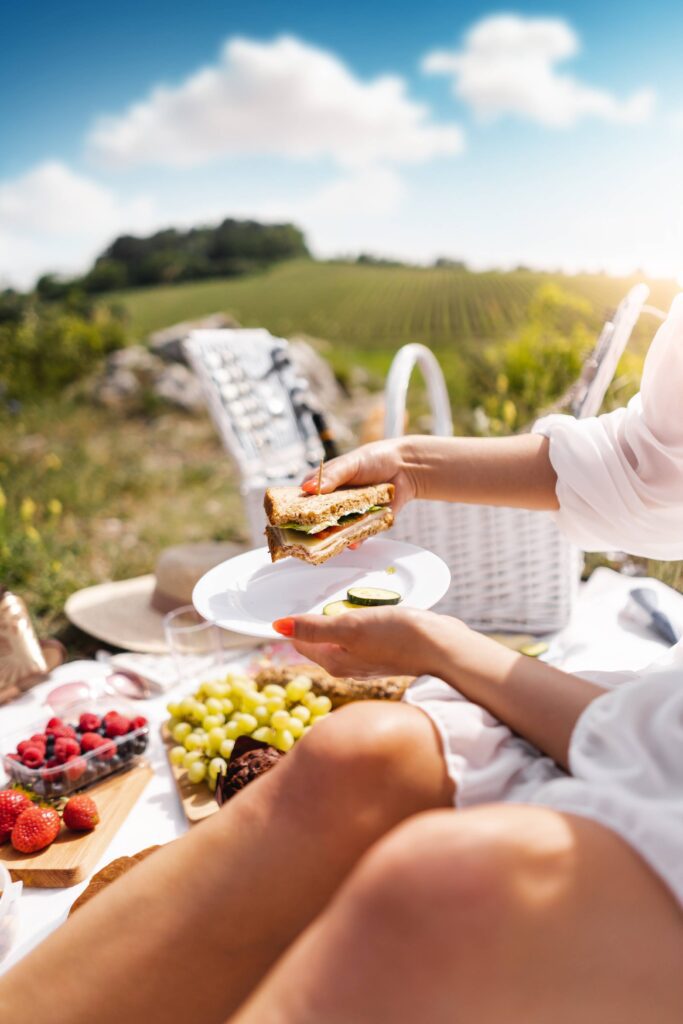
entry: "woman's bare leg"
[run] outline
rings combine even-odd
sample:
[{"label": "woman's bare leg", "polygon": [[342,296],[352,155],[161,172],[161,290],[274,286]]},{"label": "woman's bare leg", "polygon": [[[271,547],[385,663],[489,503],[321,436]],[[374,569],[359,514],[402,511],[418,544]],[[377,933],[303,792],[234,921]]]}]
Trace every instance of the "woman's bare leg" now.
[{"label": "woman's bare leg", "polygon": [[132,870],[70,919],[68,923],[0,980],[0,1020],[28,1019],[56,1024],[89,1024],[95,1015],[101,1024],[195,1021],[207,1024],[227,1018],[297,935],[319,913],[365,851],[400,821],[425,809],[450,804],[452,793],[433,726],[422,712],[407,705],[366,703],[340,710],[320,724],[272,771],[229,802],[219,813]]},{"label": "woman's bare leg", "polygon": [[455,814],[441,811],[419,816],[399,827],[365,856],[335,899],[289,950],[232,1024],[416,1024],[549,1024],[679,1024],[683,1019],[683,915],[671,894],[622,839],[594,822],[540,808],[497,805]]}]

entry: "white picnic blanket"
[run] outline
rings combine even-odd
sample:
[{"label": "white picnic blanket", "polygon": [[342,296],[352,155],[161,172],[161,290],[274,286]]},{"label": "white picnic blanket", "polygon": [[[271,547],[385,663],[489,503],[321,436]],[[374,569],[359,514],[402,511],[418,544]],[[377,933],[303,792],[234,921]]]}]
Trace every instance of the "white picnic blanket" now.
[{"label": "white picnic blanket", "polygon": [[[598,569],[583,587],[571,623],[553,639],[545,659],[569,671],[638,669],[655,660],[666,650],[666,645],[638,624],[624,619],[622,612],[633,586],[648,585],[657,591],[661,610],[678,626],[683,625],[683,596],[657,581],[623,576],[606,569]],[[165,706],[168,700],[188,689],[187,684],[179,684],[172,691],[139,704],[141,711],[151,722],[151,741],[147,756],[154,770],[154,775],[138,802],[105,852],[95,871],[116,857],[133,854],[150,845],[164,843],[182,834],[187,828],[163,749],[158,728],[166,716]],[[0,968],[0,973],[8,968],[63,922],[71,905],[87,884],[87,880],[78,886],[59,890],[24,889],[19,905],[18,931],[12,950]],[[61,683],[82,681],[101,686],[110,669],[96,662],[77,661],[58,668],[50,679],[0,711],[0,733],[10,732],[52,713],[44,704],[46,693]],[[253,654],[230,662],[230,669],[237,672],[246,666]]]}]

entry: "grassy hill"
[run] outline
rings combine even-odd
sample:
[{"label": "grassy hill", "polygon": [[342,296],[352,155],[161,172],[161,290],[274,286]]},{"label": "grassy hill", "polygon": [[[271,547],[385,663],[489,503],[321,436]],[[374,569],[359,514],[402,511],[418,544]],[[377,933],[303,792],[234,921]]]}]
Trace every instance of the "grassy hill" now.
[{"label": "grassy hill", "polygon": [[[472,273],[456,269],[389,267],[300,260],[283,263],[266,272],[245,277],[145,288],[112,293],[106,299],[124,305],[129,312],[132,331],[141,337],[157,328],[217,311],[231,312],[244,326],[264,326],[276,334],[304,333],[357,349],[394,349],[407,341],[422,341],[435,347],[471,339],[494,339],[505,337],[523,322],[531,297],[544,282],[555,281],[568,293],[585,298],[592,304],[597,324],[638,278],[612,278],[602,275],[556,275],[526,271]],[[677,289],[673,282],[661,281],[652,283],[652,301],[666,309]]]}]

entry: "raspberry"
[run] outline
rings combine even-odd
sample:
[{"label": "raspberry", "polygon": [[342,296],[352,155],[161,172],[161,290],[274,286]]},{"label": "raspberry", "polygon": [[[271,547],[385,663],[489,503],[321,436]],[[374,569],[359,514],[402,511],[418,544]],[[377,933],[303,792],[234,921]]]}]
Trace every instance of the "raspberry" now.
[{"label": "raspberry", "polygon": [[34,734],[34,735],[30,737],[30,742],[46,746],[47,741],[47,737],[44,733]]},{"label": "raspberry", "polygon": [[111,738],[124,735],[130,730],[130,721],[123,716],[115,713],[110,716],[105,716],[105,723],[106,735]]},{"label": "raspberry", "polygon": [[43,849],[51,844],[58,835],[60,828],[60,818],[55,809],[33,805],[21,812],[17,818],[11,833],[11,841],[14,848],[23,853],[30,853]]},{"label": "raspberry", "polygon": [[46,730],[57,726],[61,726],[64,724],[61,718],[53,717],[47,722]]},{"label": "raspberry", "polygon": [[137,716],[131,720],[130,725],[130,731],[144,728],[148,726],[148,720],[143,716]]},{"label": "raspberry", "polygon": [[67,779],[71,782],[75,782],[79,780],[86,770],[87,765],[85,759],[78,755],[72,755],[66,759],[65,766],[65,772]]},{"label": "raspberry", "polygon": [[76,738],[76,732],[71,726],[60,724],[52,727],[48,726],[45,733],[49,736],[52,736],[56,738],[63,737],[67,737]]},{"label": "raspberry", "polygon": [[79,795],[69,799],[64,809],[63,816],[64,824],[70,829],[76,831],[90,831],[100,822],[99,814],[95,802],[88,795]]},{"label": "raspberry", "polygon": [[101,721],[100,717],[93,713],[83,713],[79,719],[79,728],[82,733],[95,732],[100,727]]},{"label": "raspberry", "polygon": [[102,736],[95,732],[86,732],[81,737],[81,751],[85,753],[98,747],[105,741]]},{"label": "raspberry", "polygon": [[61,762],[53,756],[46,761],[45,766],[48,769],[53,769],[61,766]]},{"label": "raspberry", "polygon": [[44,763],[45,757],[45,748],[35,745],[30,745],[25,748],[22,757],[22,763],[27,767],[31,769],[36,769]]},{"label": "raspberry", "polygon": [[31,740],[22,740],[17,746],[17,752],[22,758],[25,751],[28,747],[34,745]]},{"label": "raspberry", "polygon": [[115,755],[117,750],[116,745],[113,741],[107,739],[101,738],[101,742],[98,746],[96,755],[98,759],[103,761],[112,759]]},{"label": "raspberry", "polygon": [[78,741],[70,737],[60,737],[55,741],[54,752],[54,757],[63,764],[66,760],[71,756],[80,754],[81,749]]},{"label": "raspberry", "polygon": [[32,802],[25,794],[18,791],[9,789],[0,792],[0,843],[5,842],[9,838],[15,823],[19,815],[27,808],[32,806]]}]

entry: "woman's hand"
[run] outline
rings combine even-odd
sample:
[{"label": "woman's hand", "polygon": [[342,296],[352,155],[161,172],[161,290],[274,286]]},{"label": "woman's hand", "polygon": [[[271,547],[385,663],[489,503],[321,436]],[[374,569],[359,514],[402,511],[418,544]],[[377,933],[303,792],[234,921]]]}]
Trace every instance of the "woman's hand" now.
[{"label": "woman's hand", "polygon": [[320,615],[304,615],[277,620],[273,625],[277,632],[292,639],[295,648],[302,654],[319,664],[333,676],[359,678],[393,675],[443,674],[443,652],[456,645],[459,639],[471,631],[457,619],[411,608],[379,607],[331,617]]},{"label": "woman's hand", "polygon": [[[400,438],[369,443],[349,453],[331,460],[324,465],[321,489],[322,493],[328,493],[346,486],[359,486],[383,483],[392,483],[395,488],[395,497],[392,506],[395,512],[417,495],[417,483],[415,477],[415,466],[409,468],[404,457],[405,439]],[[311,494],[317,493],[318,477],[315,471],[301,485],[303,490]]]}]

